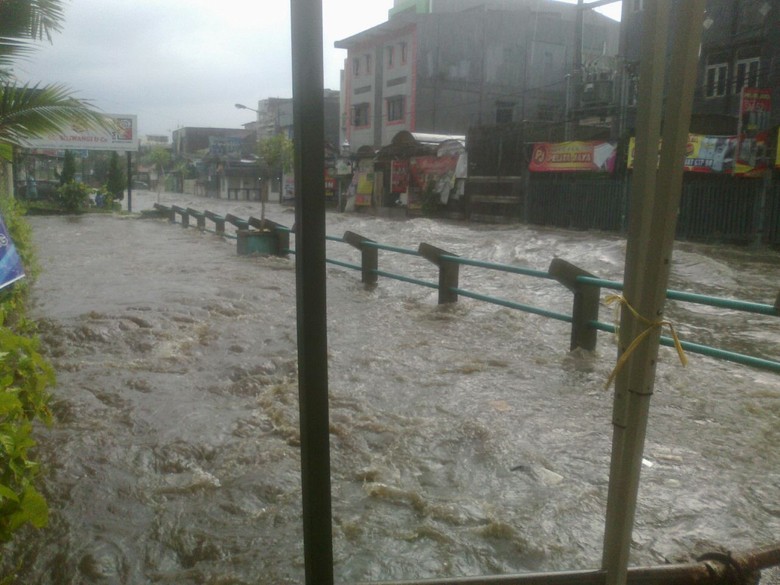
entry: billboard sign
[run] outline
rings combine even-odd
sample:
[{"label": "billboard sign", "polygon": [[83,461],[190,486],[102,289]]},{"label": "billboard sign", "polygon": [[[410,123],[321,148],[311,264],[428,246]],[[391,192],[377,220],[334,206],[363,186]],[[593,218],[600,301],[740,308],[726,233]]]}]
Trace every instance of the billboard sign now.
[{"label": "billboard sign", "polygon": [[60,132],[45,137],[26,139],[23,144],[24,147],[29,148],[57,150],[92,150],[115,151],[137,151],[139,147],[139,142],[137,126],[137,116],[120,114],[104,114],[111,122],[110,129],[89,129],[76,125],[72,125]]},{"label": "billboard sign", "polygon": [[2,216],[0,214],[0,290],[17,281],[25,276],[21,260],[4,223]]},{"label": "billboard sign", "polygon": [[616,145],[608,142],[590,141],[569,141],[558,143],[534,143],[529,170],[535,172],[614,172],[616,152]]}]

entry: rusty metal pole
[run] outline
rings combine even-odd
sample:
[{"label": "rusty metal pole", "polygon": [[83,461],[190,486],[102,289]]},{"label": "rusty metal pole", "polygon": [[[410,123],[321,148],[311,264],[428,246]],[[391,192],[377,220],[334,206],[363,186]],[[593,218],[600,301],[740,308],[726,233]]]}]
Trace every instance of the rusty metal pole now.
[{"label": "rusty metal pole", "polygon": [[613,416],[614,430],[602,565],[607,574],[607,585],[624,585],[626,581],[650,400],[653,391],[663,313],[680,198],[684,156],[687,143],[704,4],[704,0],[687,0],[676,5],[674,44],[669,68],[660,165],[657,170],[657,147],[660,134],[664,81],[666,71],[665,56],[670,19],[670,0],[657,0],[646,3],[640,75],[640,97],[637,127],[637,160],[632,195],[631,215],[626,258],[624,300],[634,309],[622,311],[619,351],[622,356],[634,340],[647,330],[645,338],[627,358],[616,380]]},{"label": "rusty metal pole", "polygon": [[293,83],[293,102],[296,240],[296,282],[302,498],[305,581],[306,585],[333,585],[333,559],[331,509],[327,344],[325,247],[325,190],[323,178],[324,160],[324,118],[322,0],[291,0],[291,27]]}]

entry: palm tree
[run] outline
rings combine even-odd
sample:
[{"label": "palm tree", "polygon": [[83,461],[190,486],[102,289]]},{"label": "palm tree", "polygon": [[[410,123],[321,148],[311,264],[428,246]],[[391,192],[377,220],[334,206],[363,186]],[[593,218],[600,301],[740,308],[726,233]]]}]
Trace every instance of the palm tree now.
[{"label": "palm tree", "polygon": [[34,41],[45,38],[51,42],[51,33],[61,31],[61,23],[64,17],[63,6],[61,0],[0,0],[0,79],[7,81],[11,76],[11,66],[16,57],[34,50]]},{"label": "palm tree", "polygon": [[109,127],[106,118],[97,112],[85,101],[75,98],[73,92],[64,85],[15,84],[11,65],[15,59],[33,50],[36,41],[44,39],[51,41],[51,34],[60,30],[64,14],[62,0],[0,0],[0,157],[8,158],[11,152],[11,145],[23,145],[25,138],[37,138],[63,129],[69,125],[76,124],[89,128]]}]

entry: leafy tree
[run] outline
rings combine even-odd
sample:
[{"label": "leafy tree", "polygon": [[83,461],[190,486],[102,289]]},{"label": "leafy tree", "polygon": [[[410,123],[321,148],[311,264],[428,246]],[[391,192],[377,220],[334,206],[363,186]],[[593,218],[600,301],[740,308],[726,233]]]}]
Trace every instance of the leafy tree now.
[{"label": "leafy tree", "polygon": [[278,134],[260,141],[258,148],[258,153],[268,167],[269,171],[276,177],[280,176],[284,172],[288,172],[292,169],[294,152],[293,147],[293,142],[283,134]]},{"label": "leafy tree", "polygon": [[[171,164],[171,154],[169,150],[161,146],[154,146],[148,155],[148,160],[154,167],[158,173],[157,189],[159,193],[163,186],[165,181],[165,169]],[[159,179],[161,175],[162,180]]]},{"label": "leafy tree", "polygon": [[60,186],[64,185],[75,179],[76,170],[75,157],[71,150],[66,150],[64,155],[63,168],[59,178]]},{"label": "leafy tree", "polygon": [[115,199],[122,200],[124,195],[124,190],[126,183],[125,175],[122,168],[117,152],[112,152],[109,162],[108,174],[106,184],[106,192]]}]

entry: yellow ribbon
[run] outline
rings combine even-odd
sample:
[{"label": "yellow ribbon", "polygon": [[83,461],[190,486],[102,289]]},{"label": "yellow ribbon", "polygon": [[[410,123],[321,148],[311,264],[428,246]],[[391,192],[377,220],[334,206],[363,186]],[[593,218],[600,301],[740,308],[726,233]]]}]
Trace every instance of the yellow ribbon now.
[{"label": "yellow ribbon", "polygon": [[[608,380],[605,385],[605,389],[608,389],[622,368],[641,342],[645,339],[650,332],[657,328],[669,327],[680,361],[684,367],[687,365],[688,361],[674,327],[673,322],[666,320],[662,320],[652,321],[640,315],[634,307],[621,295],[608,295],[605,300],[607,306],[617,302],[616,309],[616,323],[620,324],[618,318],[619,317],[618,310],[621,306],[628,308],[638,321],[646,325],[646,327],[631,343],[619,358]],[[618,329],[616,325],[616,334]]]}]

